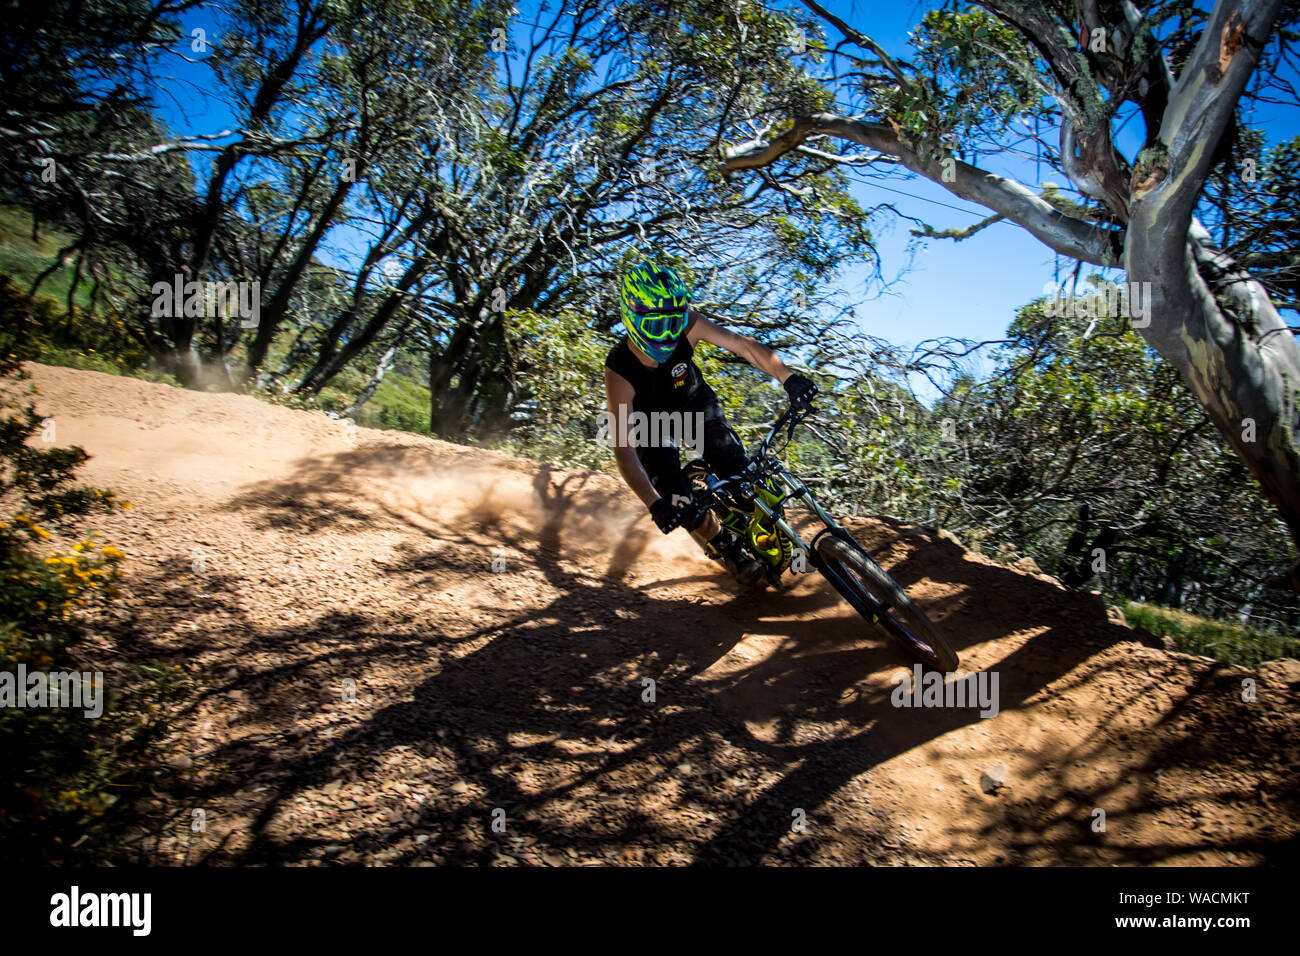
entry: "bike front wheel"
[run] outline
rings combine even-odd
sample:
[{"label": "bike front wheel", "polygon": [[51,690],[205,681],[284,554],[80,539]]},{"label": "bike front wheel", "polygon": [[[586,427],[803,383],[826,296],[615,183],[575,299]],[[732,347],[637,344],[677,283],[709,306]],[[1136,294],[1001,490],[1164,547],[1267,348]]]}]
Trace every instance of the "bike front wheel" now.
[{"label": "bike front wheel", "polygon": [[930,668],[944,672],[957,671],[960,659],[921,609],[910,599],[900,585],[863,549],[855,543],[826,533],[815,543],[822,574],[865,620],[880,625],[904,650]]}]

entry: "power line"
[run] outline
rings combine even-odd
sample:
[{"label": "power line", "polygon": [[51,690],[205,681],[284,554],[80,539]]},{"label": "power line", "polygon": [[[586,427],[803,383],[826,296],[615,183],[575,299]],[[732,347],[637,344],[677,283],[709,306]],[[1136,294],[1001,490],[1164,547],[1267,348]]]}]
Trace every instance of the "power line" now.
[{"label": "power line", "polygon": [[[961,208],[945,203],[882,185],[871,183],[874,187],[920,201],[927,202],[963,213],[978,216],[979,214],[971,210]],[[863,185],[869,184],[864,181]]]}]

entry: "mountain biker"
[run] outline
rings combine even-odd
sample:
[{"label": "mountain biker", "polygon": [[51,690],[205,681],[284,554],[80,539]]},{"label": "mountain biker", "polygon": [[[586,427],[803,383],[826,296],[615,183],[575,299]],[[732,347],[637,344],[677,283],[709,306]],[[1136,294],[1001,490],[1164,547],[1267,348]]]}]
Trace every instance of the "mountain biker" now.
[{"label": "mountain biker", "polygon": [[[809,403],[818,389],[809,379],[789,369],[777,355],[761,343],[721,327],[701,313],[688,309],[689,291],[674,269],[642,263],[626,271],[621,288],[620,311],[627,334],[606,357],[604,378],[609,416],[615,421],[626,421],[629,412],[703,413],[703,457],[718,478],[731,477],[750,463],[739,438],[728,423],[717,397],[693,360],[694,346],[702,340],[724,348],[781,382],[793,404]],[[682,471],[679,448],[666,443],[656,447],[632,444],[622,433],[614,441],[615,459],[624,481],[648,508],[653,521],[664,534],[684,526],[702,545],[708,557],[723,564],[743,586],[755,585],[763,576],[762,566],[743,549],[741,539],[723,527],[714,514],[695,503],[690,483]]]}]

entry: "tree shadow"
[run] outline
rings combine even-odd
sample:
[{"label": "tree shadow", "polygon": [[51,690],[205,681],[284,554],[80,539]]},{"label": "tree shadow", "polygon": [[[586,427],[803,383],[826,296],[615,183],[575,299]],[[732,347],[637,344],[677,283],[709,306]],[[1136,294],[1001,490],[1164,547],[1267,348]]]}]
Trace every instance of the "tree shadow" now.
[{"label": "tree shadow", "polygon": [[[198,752],[210,775],[177,786],[186,804],[217,806],[247,829],[241,841],[218,835],[195,849],[195,861],[229,864],[300,863],[320,860],[459,863],[604,861],[721,864],[788,861],[882,862],[900,841],[884,808],[844,808],[844,788],[906,754],[981,721],[974,709],[899,709],[886,675],[910,664],[847,609],[829,587],[806,580],[783,592],[743,593],[706,570],[647,584],[643,566],[654,538],[616,484],[602,476],[540,466],[462,479],[454,503],[402,490],[369,493],[406,475],[448,476],[446,456],[437,446],[373,443],[341,454],[304,461],[290,479],[255,486],[223,505],[257,527],[303,535],[387,522],[405,535],[378,569],[404,593],[423,594],[435,585],[492,586],[491,548],[504,549],[516,574],[536,575],[536,599],[516,614],[501,603],[487,621],[472,627],[450,616],[402,629],[364,607],[294,626],[252,620],[238,600],[238,580],[214,577],[202,598],[232,621],[229,639],[204,647],[202,637],[141,647],[164,656],[202,656],[208,673],[235,670],[202,696],[221,699],[234,724],[270,729]],[[855,531],[905,586],[938,581],[946,597],[920,601],[963,652],[999,674],[1003,713],[1105,675],[1090,659],[1135,635],[1107,621],[1099,599],[972,559],[953,543],[892,522],[856,524]],[[1003,839],[1009,863],[1090,860],[1085,810],[1111,799],[1118,815],[1165,813],[1179,798],[1155,787],[1115,802],[1106,785],[1081,786],[1063,779],[1026,802],[1007,801],[981,817],[949,824],[966,843]],[[1171,723],[1132,770],[1147,775],[1164,759],[1190,771],[1211,768],[1234,739],[1232,720],[1190,709],[1191,691],[1165,714]],[[1106,842],[1107,862],[1156,862],[1186,852],[1186,840]],[[177,568],[164,566],[132,587],[152,597],[144,616],[160,615],[177,596]],[[312,832],[334,821],[298,816],[300,805],[323,805],[324,796],[351,828],[346,838]],[[1239,841],[1270,860],[1286,857],[1291,827]],[[858,835],[828,855],[823,836],[847,825]],[[1108,737],[1071,742],[1078,760],[1106,749]],[[1249,793],[1224,787],[1207,800],[1249,802]],[[950,857],[912,846],[906,859],[946,862]],[[240,659],[249,645],[275,650],[270,660]],[[358,700],[347,703],[338,691],[345,680],[355,681]],[[1219,745],[1195,745],[1212,720]],[[800,812],[810,822],[803,832],[791,828]],[[1004,653],[997,645],[1031,631]],[[1102,728],[1123,717],[1119,703]]]}]

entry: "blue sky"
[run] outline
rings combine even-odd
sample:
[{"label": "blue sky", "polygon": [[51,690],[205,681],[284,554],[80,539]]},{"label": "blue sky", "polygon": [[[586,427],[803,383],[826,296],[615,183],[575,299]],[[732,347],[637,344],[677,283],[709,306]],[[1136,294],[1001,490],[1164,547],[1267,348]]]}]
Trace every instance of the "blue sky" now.
[{"label": "blue sky", "polygon": [[[911,222],[894,217],[883,221],[876,240],[885,277],[898,279],[886,292],[865,300],[856,310],[862,329],[902,347],[945,336],[983,341],[1001,338],[1017,309],[1041,294],[1045,285],[1058,273],[1055,253],[1021,228],[1003,220],[961,241],[913,238],[910,234]],[[934,183],[917,176],[900,177],[881,184],[865,183],[854,188],[855,196],[864,207],[888,200],[906,215],[919,217],[937,229],[962,228],[989,216],[988,208],[961,199]],[[893,4],[829,3],[823,6],[855,28],[863,30],[895,57],[910,58],[908,34],[937,3],[914,2]],[[1007,157],[996,171],[1036,188],[1040,178],[1068,187],[1064,178],[1016,157]],[[864,292],[862,276],[847,276],[846,291],[850,296]],[[829,24],[825,33],[832,44],[841,38]],[[989,368],[986,351],[975,361],[978,367]],[[1059,268],[1069,271],[1075,263],[1062,260]],[[910,256],[909,244],[917,251]]]}]

